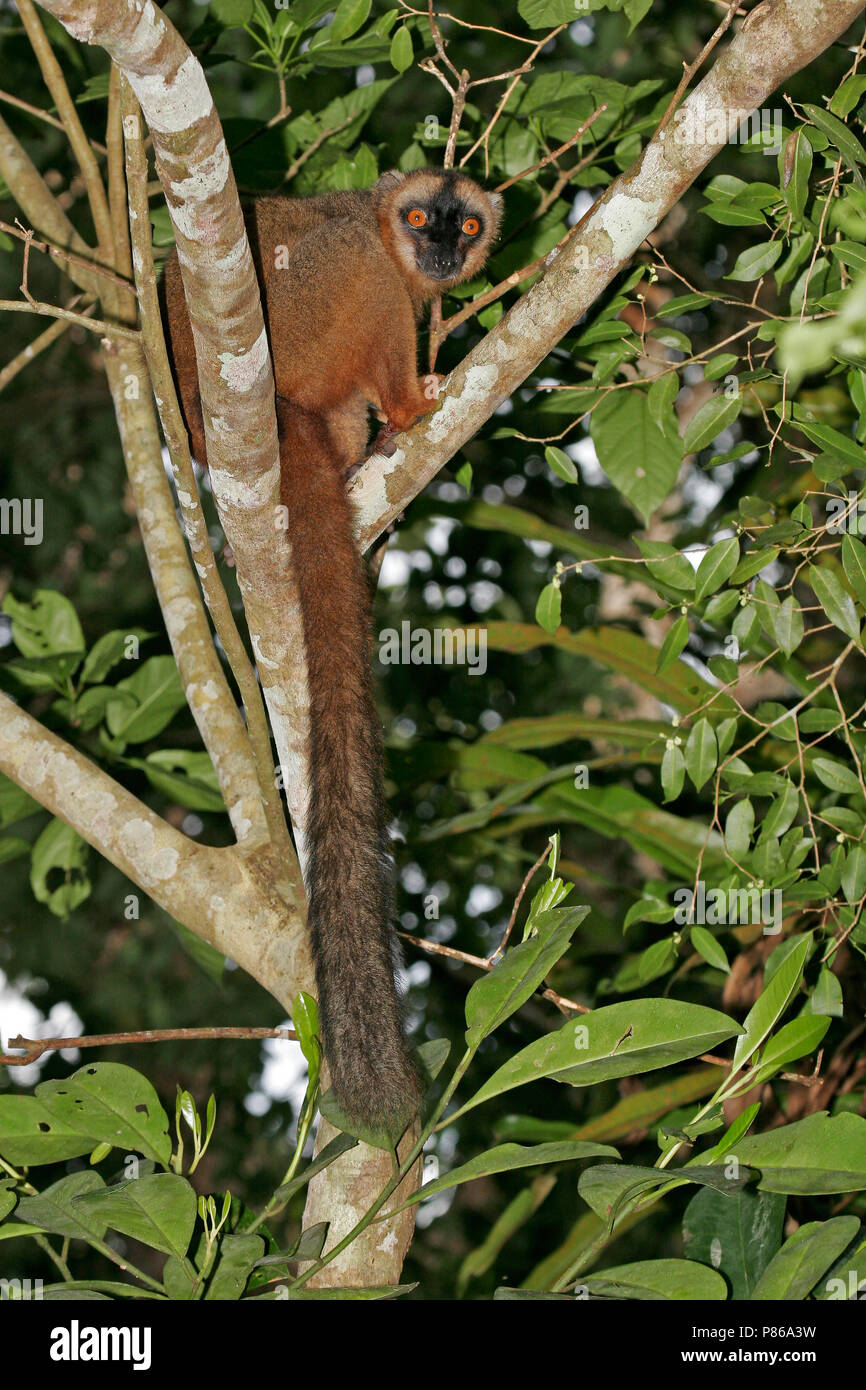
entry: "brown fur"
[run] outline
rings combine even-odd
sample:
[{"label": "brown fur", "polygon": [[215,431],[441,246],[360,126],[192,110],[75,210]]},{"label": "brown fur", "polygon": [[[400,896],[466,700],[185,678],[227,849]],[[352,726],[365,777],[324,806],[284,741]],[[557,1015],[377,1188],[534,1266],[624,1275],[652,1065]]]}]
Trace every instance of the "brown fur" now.
[{"label": "brown fur", "polygon": [[[381,784],[381,740],[369,669],[369,594],[354,538],[344,475],[366,453],[369,405],[382,414],[394,429],[407,428],[432,404],[417,373],[416,314],[425,301],[481,269],[497,228],[500,201],[463,176],[423,171],[385,174],[371,190],[328,194],[305,200],[266,198],[255,201],[246,216],[262,294],[276,384],[282,487],[300,596],[310,688],[310,803],[308,886],[308,918],[315,961],[324,1047],[338,1103],[355,1119],[393,1129],[408,1122],[420,1102],[421,1081],[404,1036],[402,1012],[395,985],[388,840]],[[460,248],[461,263],[448,279],[430,279],[418,267],[405,214],[447,188],[449,198],[483,221],[480,234]],[[166,266],[165,295],[168,335],[194,456],[205,462],[206,446],[194,348],[177,261],[173,253]]]}]

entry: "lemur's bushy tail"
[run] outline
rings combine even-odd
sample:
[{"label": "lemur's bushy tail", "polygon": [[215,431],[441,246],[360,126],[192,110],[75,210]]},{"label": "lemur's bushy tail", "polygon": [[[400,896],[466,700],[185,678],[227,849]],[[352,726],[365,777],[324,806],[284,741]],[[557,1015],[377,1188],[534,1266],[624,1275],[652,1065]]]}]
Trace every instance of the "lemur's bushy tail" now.
[{"label": "lemur's bushy tail", "polygon": [[335,449],[322,418],[279,399],[283,500],[300,596],[310,691],[310,807],[306,830],[308,917],[316,974],[323,1041],[336,1098],[346,1114],[365,1123],[391,1129],[411,1119],[420,1099],[419,1074],[405,1039],[401,1004],[394,981],[395,940],[392,928],[392,887],[383,797],[381,732],[372,692],[368,586],[353,535],[351,509]]}]

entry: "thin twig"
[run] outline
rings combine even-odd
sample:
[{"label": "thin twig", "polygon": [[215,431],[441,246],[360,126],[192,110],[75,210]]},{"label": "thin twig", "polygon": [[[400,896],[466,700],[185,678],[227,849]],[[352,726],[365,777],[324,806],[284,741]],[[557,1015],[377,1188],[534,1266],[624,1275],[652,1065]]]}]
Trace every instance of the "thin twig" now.
[{"label": "thin twig", "polygon": [[28,1039],[20,1035],[9,1039],[8,1047],[27,1050],[24,1056],[16,1056],[0,1053],[0,1064],[8,1066],[29,1065],[49,1050],[83,1049],[124,1044],[153,1043],[171,1041],[189,1041],[207,1039],[226,1039],[257,1040],[270,1038],[297,1041],[296,1031],[290,1028],[280,1029],[256,1027],[202,1027],[135,1031],[61,1038]]}]

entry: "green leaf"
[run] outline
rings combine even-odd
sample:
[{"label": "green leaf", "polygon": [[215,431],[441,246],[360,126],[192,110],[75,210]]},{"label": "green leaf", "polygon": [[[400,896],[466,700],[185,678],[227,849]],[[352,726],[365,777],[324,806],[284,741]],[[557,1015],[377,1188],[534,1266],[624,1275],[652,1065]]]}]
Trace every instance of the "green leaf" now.
[{"label": "green leaf", "polygon": [[537,603],[535,616],[538,624],[551,635],[555,635],[561,623],[561,594],[559,585],[552,581],[543,588]]},{"label": "green leaf", "polygon": [[404,24],[395,30],[391,43],[390,52],[390,61],[395,70],[399,73],[406,71],[412,64],[414,56],[412,36],[409,27]]},{"label": "green leaf", "polygon": [[772,269],[780,258],[783,248],[783,242],[780,240],[757,243],[745,249],[739,256],[733,268],[724,278],[740,282],[748,282],[760,279]]},{"label": "green leaf", "polygon": [[342,43],[358,31],[366,21],[371,9],[371,0],[340,0],[331,26],[327,31],[331,43]]},{"label": "green leaf", "polygon": [[488,1150],[441,1177],[425,1185],[394,1211],[399,1211],[460,1184],[482,1177],[526,1167],[604,1157],[618,1157],[618,1151],[607,1145],[572,1140],[568,1141],[556,1141],[530,1146],[507,1143]]},{"label": "green leaf", "polygon": [[264,1252],[265,1242],[259,1235],[248,1233],[237,1233],[222,1236],[216,1266],[205,1293],[205,1301],[234,1301],[241,1298],[245,1290],[250,1273]]},{"label": "green leaf", "polygon": [[761,1084],[775,1075],[785,1066],[815,1051],[826,1033],[831,1021],[829,1017],[811,1016],[804,1015],[783,1026],[767,1043],[762,1052],[755,1076],[755,1084]]},{"label": "green leaf", "polygon": [[727,580],[736,569],[739,559],[739,541],[735,536],[716,542],[704,555],[697,569],[695,597],[697,601],[717,591]]},{"label": "green leaf", "polygon": [[483,1039],[495,1030],[531,996],[566,950],[575,931],[588,914],[590,908],[582,906],[542,912],[533,919],[534,934],[520,944],[508,950],[493,970],[485,973],[472,985],[466,1000],[466,1043],[469,1048],[477,1048]]},{"label": "green leaf", "polygon": [[82,1195],[76,1199],[86,1219],[103,1219],[106,1225],[126,1236],[141,1241],[152,1248],[182,1260],[188,1250],[196,1220],[197,1198],[195,1191],[185,1178],[172,1173],[158,1173],[119,1183],[99,1192]]},{"label": "green leaf", "polygon": [[686,769],[697,790],[701,789],[715,769],[718,759],[718,751],[715,733],[712,726],[706,718],[700,718],[691,729],[686,745],[685,754]]},{"label": "green leaf", "polygon": [[754,1287],[781,1244],[786,1203],[784,1196],[744,1187],[727,1194],[705,1186],[693,1196],[685,1209],[682,1226],[684,1250],[690,1261],[700,1262],[699,1266],[712,1266],[730,1282],[732,1300],[740,1301],[749,1298]]},{"label": "green leaf", "polygon": [[567,482],[573,483],[578,481],[578,474],[576,466],[570,457],[561,449],[548,446],[545,450],[545,458],[548,465],[555,474]]},{"label": "green leaf", "polygon": [[730,974],[730,967],[725,951],[709,930],[701,926],[692,926],[691,931],[691,941],[697,951],[708,964]]},{"label": "green leaf", "polygon": [[538,1039],[511,1057],[462,1108],[464,1112],[491,1098],[542,1076],[579,1087],[624,1076],[638,1075],[707,1052],[742,1031],[737,1023],[715,1010],[670,999],[639,999],[607,1006],[565,1024],[562,1028]]},{"label": "green leaf", "polygon": [[663,586],[690,591],[695,589],[695,570],[686,556],[671,545],[661,542],[638,540],[637,545],[645,559],[647,571]]},{"label": "green leaf", "polygon": [[734,1151],[739,1162],[761,1169],[760,1190],[807,1195],[824,1195],[843,1192],[857,1192],[866,1188],[866,1119],[857,1115],[844,1113],[830,1117],[826,1112],[818,1112],[805,1119],[741,1140]]},{"label": "green leaf", "polygon": [[783,190],[788,207],[793,217],[800,222],[803,218],[809,193],[809,187],[813,161],[813,152],[804,128],[799,128],[789,137],[784,153],[784,173],[786,177]]},{"label": "green leaf", "polygon": [[830,1268],[859,1232],[860,1222],[856,1216],[837,1216],[822,1222],[810,1222],[803,1225],[788,1239],[764,1271],[751,1295],[752,1300],[760,1301],[805,1300],[820,1279]]},{"label": "green leaf", "polygon": [[751,800],[747,797],[735,804],[727,816],[725,824],[725,841],[728,852],[735,860],[742,860],[748,852],[755,823],[755,813]]},{"label": "green leaf", "polygon": [[686,615],[680,614],[669,629],[659,650],[655,668],[656,674],[661,674],[675,662],[688,643],[689,635],[689,625]]},{"label": "green leaf", "polygon": [[611,481],[646,523],[675,484],[682,460],[682,444],[672,429],[662,430],[654,420],[646,397],[638,391],[610,392],[595,409],[591,417],[591,429],[599,463]]},{"label": "green leaf", "polygon": [[83,683],[94,684],[102,683],[111,669],[126,657],[130,647],[136,648],[139,643],[155,634],[143,628],[133,628],[128,630],[112,630],[101,636],[88,653],[81,669],[80,678]]},{"label": "green leaf", "polygon": [[866,892],[866,848],[859,844],[852,846],[847,855],[844,869],[842,873],[841,884],[847,900],[855,904]]},{"label": "green leaf", "polygon": [[143,772],[152,786],[172,801],[195,811],[212,812],[224,812],[225,808],[216,773],[210,755],[203,751],[179,749],[159,749],[153,751],[146,759],[124,758],[125,764],[136,768]]},{"label": "green leaf", "polygon": [[105,1190],[106,1185],[100,1175],[92,1169],[85,1169],[63,1178],[35,1196],[23,1196],[19,1202],[15,1216],[40,1227],[46,1231],[66,1238],[103,1240],[107,1223],[98,1216],[87,1212],[74,1199],[86,1193]]},{"label": "green leaf", "polygon": [[850,795],[860,793],[861,788],[857,775],[846,765],[838,760],[823,756],[816,756],[812,761],[811,768],[820,781],[831,790]]},{"label": "green leaf", "polygon": [[736,420],[742,408],[743,401],[739,393],[733,396],[718,393],[705,401],[690,419],[684,431],[682,443],[684,453],[689,454],[697,453],[708,446]]},{"label": "green leaf", "polygon": [[849,534],[845,534],[842,543],[842,560],[845,574],[861,605],[866,609],[866,545]]},{"label": "green leaf", "polygon": [[786,656],[790,657],[800,644],[804,635],[804,622],[801,608],[793,595],[789,595],[778,607],[767,609],[763,615],[770,627],[773,638]]},{"label": "green leaf", "polygon": [[37,1096],[15,1095],[0,1095],[0,1153],[10,1164],[32,1166],[57,1162],[90,1153],[98,1141],[95,1135],[87,1135],[65,1123]]},{"label": "green leaf", "polygon": [[816,126],[823,132],[838,150],[854,175],[856,181],[860,187],[864,187],[864,181],[858,165],[866,163],[866,151],[861,143],[845,125],[834,116],[813,104],[804,102],[803,109]]},{"label": "green leaf", "polygon": [[119,698],[107,704],[106,719],[110,734],[127,742],[142,742],[154,737],[168,725],[178,711],[187,703],[174,658],[170,656],[156,656],[145,661],[133,675],[117,683],[115,688]]},{"label": "green leaf", "polygon": [[[37,901],[45,903],[53,914],[64,919],[90,895],[92,885],[86,873],[89,857],[89,848],[86,842],[69,826],[55,817],[37,839],[32,849],[30,884]],[[52,887],[49,883],[49,876],[54,870],[62,873],[62,881]]]},{"label": "green leaf", "polygon": [[772,1029],[789,1006],[799,989],[805,962],[813,944],[812,934],[807,934],[798,939],[796,943],[764,989],[747,1016],[735,1049],[733,1064],[734,1071],[741,1067],[765,1041]]},{"label": "green leaf", "polygon": [[807,578],[828,618],[852,640],[859,642],[860,626],[855,606],[836,574],[828,568],[813,565],[808,567]]},{"label": "green leaf", "polygon": [[63,654],[81,655],[84,651],[84,638],[74,607],[64,596],[52,590],[41,589],[36,591],[32,602],[21,603],[8,593],[0,606],[11,619],[12,640],[25,658],[40,658]]},{"label": "green leaf", "polygon": [[54,1117],[80,1133],[91,1137],[90,1149],[98,1142],[110,1143],[114,1147],[140,1153],[166,1166],[172,1153],[168,1118],[153,1087],[147,1079],[130,1067],[115,1063],[93,1063],[81,1068],[66,1080],[42,1082],[36,1089],[36,1097]]},{"label": "green leaf", "polygon": [[580,1280],[591,1297],[606,1299],[686,1301],[724,1301],[727,1297],[727,1287],[721,1275],[713,1269],[688,1260],[671,1258],[639,1261],[596,1271]]},{"label": "green leaf", "polygon": [[681,793],[684,785],[685,765],[685,759],[681,748],[674,740],[670,740],[666,747],[662,762],[660,777],[665,801],[669,802],[675,800]]}]

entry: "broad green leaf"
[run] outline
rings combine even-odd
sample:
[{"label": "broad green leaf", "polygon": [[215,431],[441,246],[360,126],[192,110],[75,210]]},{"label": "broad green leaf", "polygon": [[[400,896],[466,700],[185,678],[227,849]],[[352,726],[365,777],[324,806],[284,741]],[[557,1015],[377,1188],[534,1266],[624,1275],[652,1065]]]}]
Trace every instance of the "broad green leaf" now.
[{"label": "broad green leaf", "polygon": [[66,1080],[42,1082],[36,1089],[36,1097],[55,1117],[78,1132],[92,1137],[91,1148],[101,1141],[131,1152],[138,1152],[166,1166],[171,1155],[171,1143],[168,1118],[153,1087],[147,1079],[130,1067],[115,1063],[93,1063],[81,1068]]},{"label": "broad green leaf", "polygon": [[685,760],[682,750],[673,740],[669,740],[663,757],[661,769],[661,782],[666,802],[674,801],[683,790],[685,771]]},{"label": "broad green leaf", "polygon": [[757,243],[745,249],[739,256],[733,268],[724,278],[741,282],[755,281],[765,275],[774,267],[781,256],[784,243],[780,240]]},{"label": "broad green leaf", "polygon": [[718,758],[718,751],[715,733],[712,726],[706,718],[701,718],[693,726],[689,734],[685,750],[685,763],[687,771],[697,790],[701,790],[715,769]]},{"label": "broad green leaf", "polygon": [[25,791],[3,774],[0,774],[0,827],[5,828],[33,814],[44,812],[44,808]]},{"label": "broad green leaf", "polygon": [[395,30],[391,41],[390,54],[390,61],[395,70],[399,73],[406,71],[412,64],[414,56],[411,32],[407,25],[402,25]]},{"label": "broad green leaf", "polygon": [[672,1258],[640,1261],[595,1271],[582,1280],[591,1296],[612,1298],[684,1301],[724,1301],[727,1297],[727,1287],[722,1276],[713,1269],[688,1260]]},{"label": "broad green leaf", "polygon": [[548,446],[545,450],[545,458],[548,465],[554,473],[565,481],[573,483],[578,481],[578,474],[576,466],[571,458],[561,449]]},{"label": "broad green leaf", "polygon": [[866,609],[866,545],[849,534],[845,534],[842,543],[842,560],[845,574],[861,605]]},{"label": "broad green leaf", "polygon": [[818,979],[808,1002],[809,1013],[817,1016],[817,1021],[821,1021],[821,1016],[827,1016],[827,1027],[831,1017],[844,1017],[844,1004],[841,985],[834,973],[825,967],[820,970]]},{"label": "broad green leaf", "polygon": [[125,758],[124,763],[143,772],[152,786],[171,800],[191,810],[217,813],[226,811],[215,769],[209,754],[203,751],[178,749],[157,749],[145,759]]},{"label": "broad green leaf", "polygon": [[[143,742],[154,737],[164,729],[186,702],[176,663],[172,656],[154,656],[145,661],[133,675],[117,683],[118,698],[108,703],[106,710],[106,719],[110,734],[127,742]],[[130,698],[135,702],[132,707],[129,702]]]},{"label": "broad green leaf", "polygon": [[490,1098],[542,1077],[578,1086],[590,1085],[605,1080],[641,1074],[710,1051],[741,1031],[739,1024],[715,1010],[670,999],[638,999],[599,1008],[536,1040],[510,1058],[461,1109],[468,1110]]},{"label": "broad green leaf", "polygon": [[748,853],[755,824],[755,813],[751,800],[747,797],[736,803],[728,814],[725,824],[725,841],[727,850],[735,860],[740,860]]},{"label": "broad green leaf", "polygon": [[655,669],[657,675],[663,674],[678,658],[689,641],[689,626],[687,616],[681,613],[668,630],[658,654]]},{"label": "broad green leaf", "polygon": [[222,1236],[216,1265],[205,1294],[206,1301],[233,1301],[241,1298],[245,1290],[248,1278],[254,1266],[264,1253],[265,1242],[259,1235],[241,1232]]},{"label": "broad green leaf", "polygon": [[639,1201],[672,1182],[678,1185],[691,1182],[727,1193],[736,1191],[754,1178],[754,1174],[741,1164],[734,1174],[733,1166],[713,1165],[693,1165],[676,1169],[664,1169],[634,1165],[600,1163],[585,1171],[578,1182],[579,1195],[611,1227]]},{"label": "broad green leaf", "polygon": [[808,568],[807,578],[828,618],[850,638],[859,642],[860,626],[854,603],[836,574],[828,568],[813,565]]},{"label": "broad green leaf", "polygon": [[758,1301],[806,1300],[819,1281],[859,1232],[860,1222],[856,1216],[838,1216],[822,1222],[812,1222],[802,1225],[785,1243],[764,1271],[750,1297]]},{"label": "broad green leaf", "polygon": [[798,990],[806,960],[814,941],[810,933],[800,938],[764,989],[748,1014],[734,1052],[733,1069],[738,1069],[764,1042],[773,1028],[790,1004]]},{"label": "broad green leaf", "polygon": [[864,180],[858,166],[866,163],[866,151],[861,143],[846,125],[828,112],[811,103],[803,103],[803,109],[816,126],[823,132],[838,150],[854,175],[856,181],[862,189]]},{"label": "broad green leaf", "polygon": [[769,625],[774,639],[786,656],[790,657],[800,644],[804,635],[804,622],[801,609],[793,595],[789,595],[779,606],[767,609],[762,616]]},{"label": "broad green leaf", "polygon": [[821,782],[831,790],[847,794],[857,794],[861,790],[858,777],[848,766],[836,759],[820,756],[813,759],[811,764],[812,770]]},{"label": "broad green leaf", "polygon": [[11,619],[12,640],[24,658],[41,658],[64,654],[84,655],[84,638],[74,607],[64,596],[54,590],[40,589],[35,592],[32,602],[23,603],[16,600],[11,594],[7,594],[0,607]]},{"label": "broad green leaf", "polygon": [[39,1226],[46,1231],[66,1238],[103,1240],[107,1224],[100,1216],[89,1213],[74,1199],[85,1193],[106,1190],[102,1177],[92,1169],[86,1169],[62,1178],[35,1196],[22,1196],[15,1215],[21,1219]]},{"label": "broad green leaf", "polygon": [[37,1096],[0,1094],[0,1153],[10,1164],[33,1166],[58,1162],[90,1153],[99,1141],[96,1135],[88,1135],[64,1122]]},{"label": "broad green leaf", "polygon": [[762,1171],[759,1187],[763,1190],[806,1195],[815,1195],[862,1191],[866,1186],[866,1119],[858,1115],[844,1113],[831,1117],[825,1112],[819,1112],[806,1118],[760,1134],[749,1136],[739,1141],[734,1152],[739,1161]]},{"label": "broad green leaf", "polygon": [[696,602],[717,591],[727,580],[736,568],[739,560],[739,541],[735,536],[715,543],[702,558],[697,571],[695,596]]},{"label": "broad green leaf", "polygon": [[848,852],[841,880],[843,891],[848,902],[857,903],[866,891],[866,848],[859,844],[855,844]]},{"label": "broad green leaf", "polygon": [[181,1259],[186,1255],[195,1224],[197,1208],[196,1192],[185,1178],[169,1173],[159,1173],[120,1183],[97,1193],[86,1194],[76,1199],[86,1219],[101,1219],[114,1230],[148,1245],[157,1250]]},{"label": "broad green leaf", "polygon": [[682,1227],[684,1249],[689,1259],[717,1270],[729,1281],[733,1301],[747,1299],[781,1244],[786,1202],[780,1194],[759,1192],[750,1186],[728,1193],[705,1187],[692,1197],[684,1211]]},{"label": "broad green leaf", "polygon": [[552,581],[542,589],[537,603],[535,616],[537,622],[547,633],[554,635],[561,624],[561,594],[559,584]]},{"label": "broad green leaf", "polygon": [[98,684],[103,682],[111,669],[126,657],[129,650],[137,648],[138,644],[154,634],[140,627],[127,630],[122,629],[109,631],[100,637],[88,653],[81,669],[80,678],[83,683]]},{"label": "broad green leaf", "polygon": [[714,395],[701,406],[690,419],[683,434],[683,449],[686,454],[695,454],[707,447],[736,420],[742,408],[743,401],[739,393],[730,397],[724,394]]},{"label": "broad green leaf", "polygon": [[529,1146],[507,1143],[488,1150],[448,1173],[424,1186],[395,1210],[399,1211],[440,1192],[477,1178],[526,1167],[604,1157],[618,1157],[617,1151],[606,1145],[580,1141],[559,1141]]},{"label": "broad green leaf", "polygon": [[[46,903],[53,914],[64,919],[90,895],[91,884],[86,872],[89,858],[89,845],[65,822],[54,818],[40,834],[32,848],[30,884],[36,900]],[[63,880],[53,888],[49,884],[49,876],[53,870],[62,870]]]},{"label": "broad green leaf", "polygon": [[594,410],[591,419],[592,435],[600,465],[613,483],[646,523],[674,486],[682,460],[682,443],[672,430],[663,430],[652,417],[646,397],[637,391],[610,392]]},{"label": "broad green leaf", "polygon": [[691,928],[691,941],[697,951],[711,966],[720,969],[726,973],[730,973],[730,966],[725,951],[717,940],[707,928],[697,925]]},{"label": "broad green leaf", "polygon": [[768,1041],[761,1054],[755,1077],[755,1084],[761,1084],[776,1074],[785,1066],[815,1051],[826,1033],[831,1021],[829,1017],[803,1015],[786,1024]]},{"label": "broad green leaf", "polygon": [[540,913],[534,920],[535,934],[509,950],[493,970],[482,975],[472,986],[466,1000],[466,1042],[468,1047],[475,1048],[531,996],[567,949],[574,932],[590,911],[588,907],[572,907]]},{"label": "broad green leaf", "polygon": [[637,540],[638,547],[645,559],[647,571],[661,584],[672,588],[690,591],[695,587],[695,570],[686,556],[672,546],[662,542]]}]

